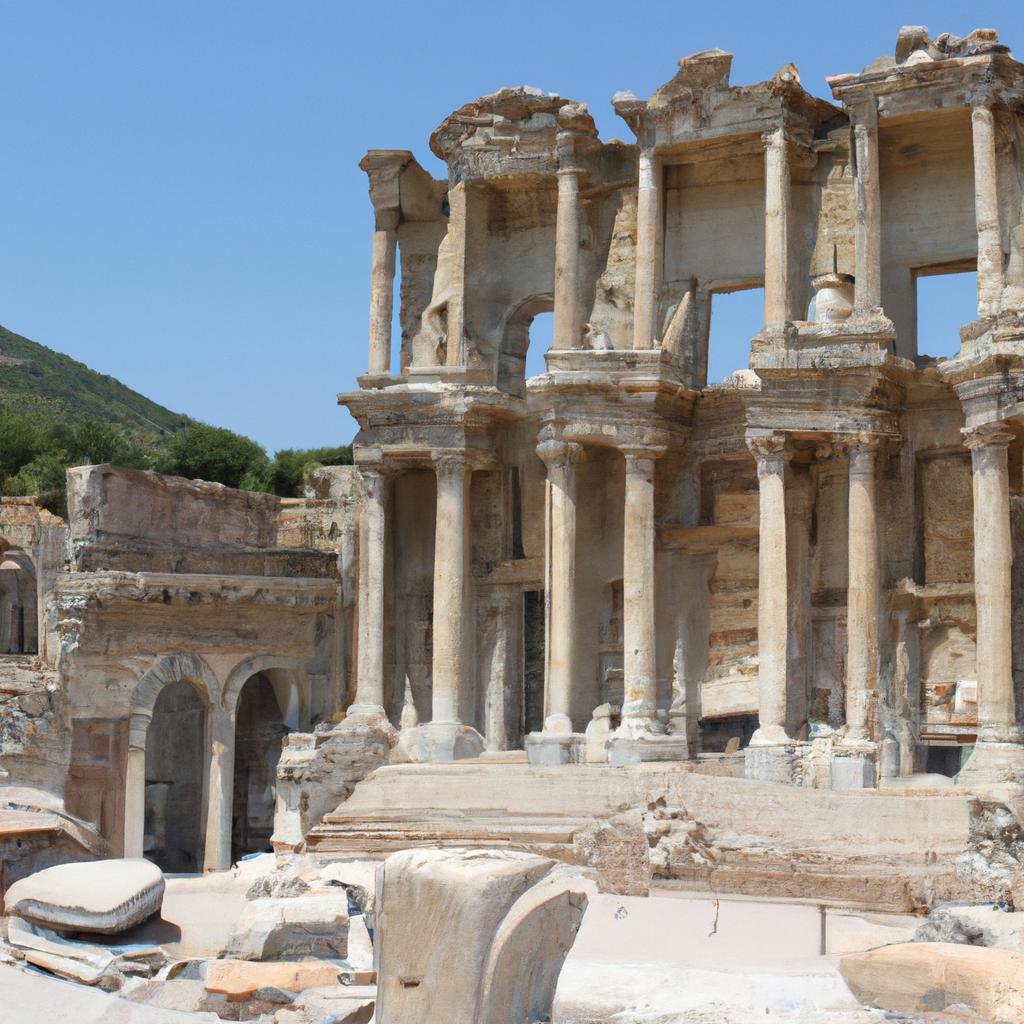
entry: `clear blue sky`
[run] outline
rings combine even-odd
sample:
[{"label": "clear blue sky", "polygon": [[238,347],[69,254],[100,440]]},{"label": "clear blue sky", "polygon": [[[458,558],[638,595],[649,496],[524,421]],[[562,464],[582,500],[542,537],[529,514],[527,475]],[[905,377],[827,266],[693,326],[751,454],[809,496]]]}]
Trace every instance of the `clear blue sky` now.
[{"label": "clear blue sky", "polygon": [[[170,408],[253,436],[270,449],[348,442],[355,425],[334,401],[365,369],[371,215],[359,159],[368,148],[409,148],[438,177],[444,171],[426,147],[431,129],[453,108],[504,85],[531,84],[589,103],[604,137],[632,137],[610,108],[611,94],[625,88],[645,97],[674,73],[678,57],[715,45],[734,52],[733,82],[758,82],[794,60],[808,90],[827,96],[824,75],[859,69],[879,54],[891,52],[901,23],[925,23],[934,34],[991,25],[1024,54],[1024,6],[1010,3],[816,4],[534,1],[438,5],[419,2],[350,3],[339,0],[65,0],[0,0],[0,226],[0,323],[109,373]],[[741,349],[721,364],[745,365],[749,331],[740,330]]]}]

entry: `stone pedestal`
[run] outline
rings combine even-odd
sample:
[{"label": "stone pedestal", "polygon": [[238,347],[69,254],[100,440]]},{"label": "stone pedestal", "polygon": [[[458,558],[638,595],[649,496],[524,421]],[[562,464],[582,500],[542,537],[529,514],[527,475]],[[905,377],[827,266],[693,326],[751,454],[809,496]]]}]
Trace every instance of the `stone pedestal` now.
[{"label": "stone pedestal", "polygon": [[621,735],[613,736],[608,745],[608,762],[612,764],[630,764],[648,762],[684,761],[688,759],[689,753],[686,737],[677,735],[649,733],[635,736]]},{"label": "stone pedestal", "polygon": [[417,739],[416,752],[419,761],[448,761],[479,757],[484,751],[486,745],[484,739],[474,728],[455,722],[430,722],[419,726],[417,730]]},{"label": "stone pedestal", "polygon": [[830,778],[831,788],[835,790],[868,789],[876,786],[876,771],[877,751],[874,744],[863,743],[844,748],[840,747],[834,750],[831,761]]},{"label": "stone pedestal", "polygon": [[765,744],[748,746],[744,751],[746,778],[758,781],[779,783],[789,785],[803,785],[805,761],[810,752],[810,744],[789,742],[784,744]]},{"label": "stone pedestal", "polygon": [[983,786],[1003,784],[1024,784],[1024,748],[1019,743],[980,741],[975,745],[967,763],[956,776],[956,784],[967,786]]},{"label": "stone pedestal", "polygon": [[583,734],[570,732],[562,733],[545,732],[532,732],[525,737],[525,748],[529,764],[534,766],[571,764],[580,762],[585,739]]}]

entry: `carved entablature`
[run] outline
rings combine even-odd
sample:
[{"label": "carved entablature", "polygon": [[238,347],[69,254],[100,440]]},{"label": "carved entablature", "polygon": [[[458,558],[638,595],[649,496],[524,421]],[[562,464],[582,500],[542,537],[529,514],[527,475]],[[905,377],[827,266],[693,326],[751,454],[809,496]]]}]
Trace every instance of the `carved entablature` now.
[{"label": "carved entablature", "polygon": [[834,95],[855,113],[858,106],[875,102],[879,119],[899,117],[932,109],[954,109],[994,103],[1017,105],[1024,99],[1024,66],[1012,58],[1009,48],[999,42],[997,33],[990,29],[979,29],[962,38],[945,33],[931,40],[924,26],[908,26],[900,30],[894,55],[880,57],[860,72],[832,76],[827,79]]},{"label": "carved entablature", "polygon": [[750,86],[729,86],[732,54],[714,48],[680,59],[678,73],[643,102],[630,93],[617,93],[612,103],[636,135],[643,149],[663,155],[684,150],[689,156],[715,141],[729,139],[729,146],[736,145],[736,136],[749,136],[749,146],[760,149],[763,135],[783,128],[790,139],[806,146],[815,138],[844,123],[843,113],[831,104],[813,96],[801,87],[798,69],[791,63],[781,68],[772,79]]},{"label": "carved entablature", "polygon": [[482,178],[528,177],[552,175],[558,171],[560,162],[585,161],[585,152],[600,146],[596,128],[585,104],[529,87],[502,89],[465,105],[445,118],[430,137],[431,151],[448,165],[450,184]]}]

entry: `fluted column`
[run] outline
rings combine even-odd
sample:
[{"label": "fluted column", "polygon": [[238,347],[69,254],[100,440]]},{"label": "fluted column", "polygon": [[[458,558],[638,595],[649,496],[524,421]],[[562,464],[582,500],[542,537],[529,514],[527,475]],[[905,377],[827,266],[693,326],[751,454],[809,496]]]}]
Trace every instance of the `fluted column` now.
[{"label": "fluted column", "polygon": [[657,695],[655,624],[655,515],[654,492],[655,461],[663,452],[653,449],[624,450],[626,468],[623,561],[623,613],[624,681],[623,726],[630,732],[649,731],[655,718]]},{"label": "fluted column", "polygon": [[977,280],[978,314],[979,318],[996,314],[999,310],[1004,280],[1004,271],[999,207],[995,125],[993,112],[988,106],[978,106],[972,110],[972,133],[973,137],[975,210],[978,241]]},{"label": "fluted column", "polygon": [[788,676],[787,658],[788,636],[788,588],[785,489],[785,473],[788,455],[784,436],[770,435],[748,438],[748,444],[757,461],[759,490],[758,624],[759,694],[759,726],[750,742],[753,746],[787,743],[786,724]]},{"label": "fluted column", "polygon": [[467,680],[466,634],[469,604],[470,537],[468,527],[468,514],[471,468],[463,452],[452,451],[435,454],[434,463],[437,481],[437,507],[435,537],[433,600],[432,722],[460,723],[460,702]]},{"label": "fluted column", "polygon": [[547,466],[548,495],[547,538],[547,594],[548,628],[545,689],[545,732],[567,734],[572,732],[573,688],[576,618],[575,601],[576,513],[576,467],[583,449],[578,444],[556,440],[545,440],[538,445],[537,453]]},{"label": "fluted column", "polygon": [[851,111],[853,118],[855,216],[855,313],[866,313],[881,306],[881,204],[879,184],[879,154],[877,105],[872,99],[858,105]]},{"label": "fluted column", "polygon": [[579,295],[580,225],[579,169],[575,165],[574,136],[570,133],[560,133],[558,140],[559,157],[555,260],[553,349],[571,349],[580,347],[582,326]]},{"label": "fluted column", "polygon": [[1012,624],[1011,571],[1013,552],[1010,524],[1007,446],[1014,436],[999,423],[965,432],[965,442],[972,453],[974,515],[974,579],[977,625],[976,654],[978,738],[981,743],[1018,743],[1021,737],[1017,724],[1012,669]]},{"label": "fluted column", "polygon": [[635,276],[633,349],[650,349],[656,347],[658,298],[661,256],[661,219],[660,168],[658,159],[652,150],[644,148],[640,151],[637,210],[637,236]]},{"label": "fluted column", "polygon": [[851,441],[848,446],[849,470],[848,533],[847,669],[846,690],[846,741],[853,742],[870,740],[869,703],[878,683],[878,626],[880,597],[876,487],[876,461],[880,440],[868,434]]},{"label": "fluted column", "polygon": [[398,211],[378,211],[372,246],[370,314],[369,319],[369,373],[374,374],[388,374],[391,370],[391,343],[393,308],[393,295],[396,264]]},{"label": "fluted column", "polygon": [[348,708],[348,715],[384,715],[384,602],[387,481],[381,468],[374,465],[361,465],[359,470],[365,494],[359,519],[358,614],[358,642],[355,702]]},{"label": "fluted column", "polygon": [[765,157],[765,325],[781,324],[790,319],[789,244],[789,225],[791,182],[787,138],[782,128],[764,134]]}]

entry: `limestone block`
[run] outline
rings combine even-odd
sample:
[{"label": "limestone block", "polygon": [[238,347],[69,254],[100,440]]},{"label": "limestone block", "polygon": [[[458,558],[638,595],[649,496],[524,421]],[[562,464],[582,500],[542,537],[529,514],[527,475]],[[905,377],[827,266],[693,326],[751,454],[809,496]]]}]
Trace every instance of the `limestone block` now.
[{"label": "limestone block", "polygon": [[244,1002],[254,997],[258,990],[265,988],[275,988],[290,992],[301,992],[308,988],[330,985],[337,982],[338,966],[329,962],[316,960],[292,962],[255,962],[232,959],[213,960],[208,965],[205,986],[207,992],[225,994],[230,1002]]},{"label": "limestone block", "polygon": [[944,905],[933,909],[924,923],[918,928],[913,937],[914,942],[932,942],[955,943],[1000,948],[1024,954],[1024,912],[1009,912],[992,903],[975,905]]},{"label": "limestone block", "polygon": [[841,974],[856,996],[866,1004],[897,1012],[940,1012],[956,1008],[997,1024],[1016,1024],[1024,1018],[1024,956],[1007,950],[943,943],[913,943],[887,946],[867,953],[844,957],[840,962]]},{"label": "limestone block", "polygon": [[115,1021],[119,1024],[219,1024],[220,1018],[214,1013],[185,1012],[133,1003],[101,991],[68,984],[36,972],[28,973],[11,966],[0,965],[0,990],[2,994],[2,1013],[5,1020],[16,1021],[46,1020],[55,1024],[110,1024]]},{"label": "limestone block", "polygon": [[343,959],[347,952],[349,923],[347,894],[342,890],[335,893],[324,892],[283,898],[258,899],[248,903],[239,920],[226,952],[228,956],[243,960],[289,960],[310,957],[330,959]]},{"label": "limestone block", "polygon": [[356,784],[377,768],[388,763],[398,740],[398,734],[385,719],[353,715],[325,736],[316,736],[313,747],[297,747],[292,758],[287,746],[278,767],[277,787],[278,798],[272,842],[277,849],[294,847],[320,820],[350,796]]},{"label": "limestone block", "polygon": [[160,910],[165,886],[163,874],[157,866],[143,859],[119,859],[59,865],[39,872],[15,883],[6,893],[5,912],[56,929],[114,934],[139,924]]},{"label": "limestone block", "polygon": [[602,892],[644,897],[648,894],[652,872],[648,839],[640,811],[631,811],[604,821],[598,821],[578,831],[573,838],[574,847],[581,860],[597,872],[599,890]]},{"label": "limestone block", "polygon": [[27,962],[57,975],[83,984],[94,985],[110,990],[120,988],[123,974],[152,975],[167,962],[167,957],[159,946],[151,943],[136,943],[128,945],[108,946],[67,938],[48,929],[16,917],[10,917],[7,924],[8,942]]},{"label": "limestone block", "polygon": [[575,935],[587,901],[595,888],[571,869],[556,866],[549,859],[513,850],[409,850],[392,855],[379,869],[377,903],[379,988],[376,1016],[377,1024],[448,1024],[457,1019],[478,1024],[523,1024],[549,1016],[557,975]]},{"label": "limestone block", "polygon": [[869,789],[875,786],[875,759],[873,753],[847,752],[834,751],[831,761],[831,788],[836,790],[859,789]]}]

